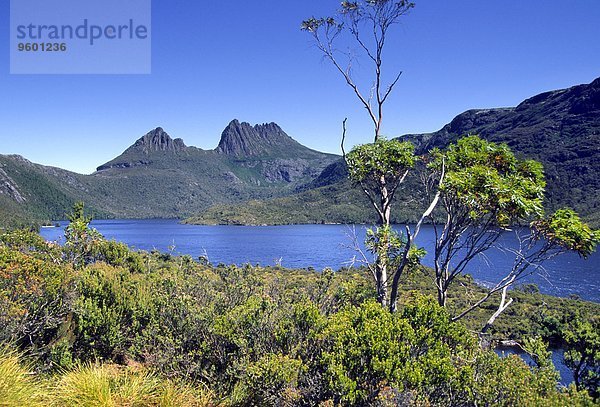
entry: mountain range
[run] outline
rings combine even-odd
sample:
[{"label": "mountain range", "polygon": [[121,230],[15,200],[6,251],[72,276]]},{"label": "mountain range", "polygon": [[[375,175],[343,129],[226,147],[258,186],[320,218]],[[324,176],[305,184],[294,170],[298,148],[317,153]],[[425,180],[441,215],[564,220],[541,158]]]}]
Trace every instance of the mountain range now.
[{"label": "mountain range", "polygon": [[[459,115],[441,129],[433,133],[403,135],[401,139],[413,142],[417,148],[417,153],[422,154],[434,147],[443,148],[465,135],[476,134],[491,141],[507,143],[519,157],[536,159],[543,164],[547,182],[547,196],[546,207],[549,212],[565,206],[572,207],[593,225],[600,226],[600,77],[591,83],[539,94],[524,101],[514,108],[473,109]],[[189,220],[190,223],[226,223],[243,224],[314,223],[329,222],[340,223],[355,222],[368,223],[376,220],[361,192],[351,187],[343,161],[339,160],[324,170],[315,180],[304,186],[296,194],[267,201],[254,201],[241,205],[217,205]],[[408,179],[405,191],[411,198],[400,204],[395,213],[394,222],[414,221],[422,210],[419,189],[420,185],[418,179]]]},{"label": "mountain range", "polygon": [[63,218],[74,202],[82,199],[98,218],[182,218],[202,211],[214,204],[244,202],[250,199],[263,199],[277,197],[292,193],[300,186],[316,178],[325,167],[339,159],[339,156],[319,152],[303,146],[291,138],[275,123],[254,125],[234,120],[223,131],[219,145],[211,151],[187,146],[182,139],[172,137],[159,127],[142,136],[116,158],[102,165],[91,175],[83,175],[56,168],[34,164],[22,157],[13,155],[0,155],[0,215],[5,225],[23,224],[30,220],[40,221]]},{"label": "mountain range", "polygon": [[[187,146],[182,139],[172,137],[160,126],[141,137],[115,159],[99,166],[93,174],[83,175],[57,168],[39,165],[15,155],[0,155],[0,226],[14,226],[63,218],[75,201],[83,200],[98,218],[187,218],[189,223],[239,224],[326,223],[372,222],[374,218],[361,192],[351,187],[343,161],[339,156],[315,151],[296,142],[275,123],[254,125],[234,120],[223,130],[218,146],[213,151]],[[551,210],[563,206],[572,206],[593,224],[600,224],[600,77],[591,83],[537,95],[512,108],[470,110],[459,115],[436,133],[404,135],[400,138],[414,142],[421,153],[433,147],[444,147],[464,134],[476,134],[493,141],[507,143],[519,156],[537,159],[544,164],[548,185],[547,207]],[[397,210],[396,222],[411,221],[419,211],[418,182],[410,179],[407,192],[416,197]]]}]

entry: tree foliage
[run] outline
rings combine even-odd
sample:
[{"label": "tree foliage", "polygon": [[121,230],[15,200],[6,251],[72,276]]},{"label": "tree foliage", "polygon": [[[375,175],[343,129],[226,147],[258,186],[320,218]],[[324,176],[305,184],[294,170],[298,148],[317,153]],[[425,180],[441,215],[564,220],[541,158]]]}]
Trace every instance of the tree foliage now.
[{"label": "tree foliage", "polygon": [[551,245],[559,246],[574,252],[585,258],[592,254],[600,240],[600,231],[591,229],[588,225],[584,223],[576,213],[571,209],[567,208],[558,210],[548,218],[537,220],[532,223],[532,227],[538,239],[546,239]]},{"label": "tree foliage", "polygon": [[543,215],[543,205],[545,181],[541,164],[532,160],[518,160],[507,145],[489,142],[476,136],[467,136],[450,145],[448,149],[442,152],[438,150],[432,153],[433,161],[429,166],[439,175],[445,166],[445,177],[440,188],[442,195],[441,203],[446,213],[459,221],[461,228],[483,225],[487,227],[507,227],[517,222],[526,220],[530,217]]}]

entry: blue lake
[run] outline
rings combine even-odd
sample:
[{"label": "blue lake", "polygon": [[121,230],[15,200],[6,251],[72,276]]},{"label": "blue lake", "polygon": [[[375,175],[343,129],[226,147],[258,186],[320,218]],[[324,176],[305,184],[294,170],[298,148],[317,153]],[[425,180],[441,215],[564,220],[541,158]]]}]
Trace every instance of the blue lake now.
[{"label": "blue lake", "polygon": [[[291,268],[305,268],[312,267],[318,270],[328,267],[335,269],[351,265],[356,254],[351,236],[356,235],[361,243],[364,239],[366,226],[326,225],[259,226],[204,226],[179,224],[177,220],[94,220],[91,225],[107,238],[123,242],[135,249],[150,251],[155,250],[177,254],[187,254],[194,257],[207,256],[211,263],[273,265],[278,264]],[[527,278],[524,282],[532,282],[538,285],[541,292],[558,296],[577,295],[586,300],[600,302],[600,253],[595,253],[586,260],[572,254],[565,254],[544,264],[544,270]],[[505,250],[491,249],[484,256],[473,261],[468,270],[480,284],[490,284],[499,280],[503,271],[509,270],[513,259]],[[553,361],[561,376],[561,383],[567,385],[573,381],[572,373],[562,362],[562,350],[553,350]],[[59,222],[60,227],[42,228],[41,235],[48,240],[64,243],[64,228],[68,222]],[[430,252],[434,238],[433,229],[426,225],[422,230],[417,243]],[[517,239],[513,233],[505,233],[498,244],[505,247],[517,247]],[[520,354],[528,363],[533,363],[528,356],[513,349],[497,349],[498,354]],[[427,265],[431,265],[432,260],[430,254],[422,261]]]},{"label": "blue lake", "polygon": [[[305,268],[312,267],[318,270],[328,267],[335,269],[352,264],[352,260],[356,253],[352,247],[353,227],[342,225],[245,226],[204,226],[179,224],[177,220],[97,220],[91,225],[107,238],[123,242],[136,249],[186,254],[196,257],[206,255],[211,263],[277,265],[292,268]],[[557,296],[577,295],[586,300],[600,302],[600,253],[595,253],[585,261],[575,254],[564,254],[544,264],[544,269],[523,281],[538,284],[541,292]],[[499,280],[504,272],[510,269],[513,257],[503,250],[491,249],[483,256],[473,261],[467,271],[481,284],[490,284]],[[42,228],[41,234],[48,240],[64,241],[63,233],[66,222],[59,222],[59,228]],[[433,240],[433,228],[425,226],[416,242],[430,252]],[[517,239],[513,233],[505,233],[499,243],[505,247],[517,247]],[[353,230],[361,243],[364,239],[365,226],[356,226]],[[431,255],[423,260],[424,265],[431,265]]]}]

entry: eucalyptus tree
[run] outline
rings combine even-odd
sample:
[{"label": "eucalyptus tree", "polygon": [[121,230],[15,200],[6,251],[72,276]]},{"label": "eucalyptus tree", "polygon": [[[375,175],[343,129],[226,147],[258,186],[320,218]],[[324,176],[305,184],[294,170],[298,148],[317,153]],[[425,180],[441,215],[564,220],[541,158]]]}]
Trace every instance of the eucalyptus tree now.
[{"label": "eucalyptus tree", "polygon": [[401,258],[401,250],[407,243],[400,238],[390,225],[391,217],[391,206],[397,191],[415,164],[414,146],[410,143],[380,138],[375,142],[370,144],[359,145],[352,149],[345,157],[350,178],[354,182],[358,184],[368,198],[378,215],[379,225],[375,230],[371,229],[367,230],[367,247],[375,256],[375,263],[369,266],[375,282],[377,293],[378,302],[385,306],[388,300],[388,286],[392,269],[397,268],[397,263]]},{"label": "eucalyptus tree", "polygon": [[[397,71],[388,77],[384,61],[386,45],[393,28],[414,6],[414,2],[403,0],[367,0],[363,1],[343,1],[336,16],[323,18],[310,18],[302,22],[301,29],[311,35],[317,47],[323,55],[335,68],[353,92],[361,106],[365,108],[374,130],[373,143],[355,146],[347,155],[344,148],[346,129],[346,119],[343,123],[342,151],[351,179],[365,194],[378,216],[378,228],[368,231],[367,245],[375,257],[375,263],[370,267],[375,281],[379,303],[386,306],[389,300],[388,289],[390,282],[397,285],[398,281],[393,276],[392,267],[397,274],[400,264],[407,264],[408,255],[400,256],[402,247],[410,247],[410,241],[400,238],[390,226],[392,204],[397,191],[415,164],[414,147],[411,143],[385,139],[382,135],[382,125],[386,103],[403,72]],[[363,88],[353,75],[353,64],[360,55],[371,71],[372,85]],[[357,53],[343,52],[338,44],[348,40]],[[391,299],[389,304],[395,304],[395,299]],[[399,291],[392,286],[392,293]]]},{"label": "eucalyptus tree", "polygon": [[486,331],[513,300],[507,298],[509,288],[525,277],[537,271],[544,262],[566,251],[575,251],[585,258],[592,252],[600,239],[600,233],[589,228],[572,210],[562,209],[545,219],[543,207],[545,182],[542,165],[534,160],[518,160],[506,144],[498,144],[484,140],[476,136],[467,136],[450,145],[445,151],[434,150],[431,155],[428,191],[439,197],[439,210],[429,215],[435,235],[434,254],[435,284],[440,305],[446,307],[450,286],[462,274],[473,259],[483,254],[497,243],[500,235],[516,225],[530,224],[530,228],[518,235],[520,243],[519,247],[510,249],[515,257],[512,267],[504,273],[504,277],[481,298],[456,315],[452,320],[458,320],[480,306],[496,293],[501,293],[499,306],[481,331]]}]

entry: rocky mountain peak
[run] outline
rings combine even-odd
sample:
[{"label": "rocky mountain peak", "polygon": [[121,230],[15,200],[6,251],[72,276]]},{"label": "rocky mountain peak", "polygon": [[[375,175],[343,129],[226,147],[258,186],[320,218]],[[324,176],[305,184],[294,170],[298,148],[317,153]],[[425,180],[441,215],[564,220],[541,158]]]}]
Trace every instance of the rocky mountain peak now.
[{"label": "rocky mountain peak", "polygon": [[131,146],[123,152],[123,154],[109,162],[97,167],[97,171],[101,171],[116,168],[128,168],[148,165],[151,161],[152,157],[145,158],[140,157],[140,153],[146,156],[153,152],[165,152],[174,153],[184,151],[188,148],[181,138],[172,139],[161,127],[157,127],[140,138]]},{"label": "rocky mountain peak", "polygon": [[274,148],[294,145],[295,146],[299,144],[290,137],[275,123],[258,124],[253,126],[246,122],[240,122],[236,119],[233,119],[222,133],[220,141],[216,151],[223,154],[238,156],[254,156],[267,154]]},{"label": "rocky mountain peak", "polygon": [[171,151],[173,152],[182,151],[187,147],[181,138],[173,139],[160,127],[158,127],[151,131],[136,141],[131,148],[137,149],[141,149],[147,154],[152,151]]}]

